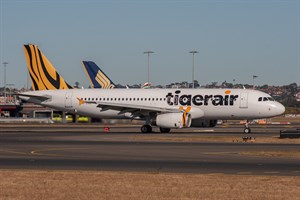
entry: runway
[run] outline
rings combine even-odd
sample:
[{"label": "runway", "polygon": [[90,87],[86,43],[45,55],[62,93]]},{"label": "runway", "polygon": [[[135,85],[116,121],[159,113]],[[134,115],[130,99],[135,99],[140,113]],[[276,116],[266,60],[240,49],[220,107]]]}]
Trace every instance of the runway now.
[{"label": "runway", "polygon": [[[196,133],[192,130],[186,133],[164,134],[147,134],[147,137],[154,138],[153,140],[144,140],[140,133],[132,132],[137,128],[127,127],[119,127],[108,133],[101,131],[97,128],[51,127],[23,128],[12,127],[0,130],[0,169],[39,169],[54,170],[58,169],[65,170],[98,170],[121,171],[151,172],[156,173],[165,172],[178,173],[231,174],[268,175],[277,175],[300,176],[300,157],[286,156],[290,153],[295,153],[300,152],[300,144],[268,144],[221,142],[195,142],[191,140],[183,141],[172,141],[172,138],[179,136],[186,139],[195,136],[200,137],[208,135],[215,137],[225,134],[226,130],[220,130],[215,133]],[[265,137],[272,137],[272,132],[268,129],[265,134],[262,129],[261,134]],[[238,134],[227,132],[228,137]],[[163,141],[158,140],[162,137],[167,139]],[[277,152],[285,152],[283,155]]]}]

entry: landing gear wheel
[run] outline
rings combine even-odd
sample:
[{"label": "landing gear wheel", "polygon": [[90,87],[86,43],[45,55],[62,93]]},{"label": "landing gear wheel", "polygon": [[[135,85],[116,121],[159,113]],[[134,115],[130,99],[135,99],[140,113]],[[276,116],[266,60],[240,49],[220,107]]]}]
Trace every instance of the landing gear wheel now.
[{"label": "landing gear wheel", "polygon": [[152,127],[149,125],[143,125],[141,128],[141,132],[144,133],[151,133],[152,131]]},{"label": "landing gear wheel", "polygon": [[247,120],[244,126],[244,133],[246,134],[251,133],[251,130],[249,126],[249,121]]},{"label": "landing gear wheel", "polygon": [[169,133],[171,129],[169,128],[160,128],[160,132],[163,133]]},{"label": "landing gear wheel", "polygon": [[251,133],[251,129],[249,128],[245,128],[244,131],[245,134]]}]

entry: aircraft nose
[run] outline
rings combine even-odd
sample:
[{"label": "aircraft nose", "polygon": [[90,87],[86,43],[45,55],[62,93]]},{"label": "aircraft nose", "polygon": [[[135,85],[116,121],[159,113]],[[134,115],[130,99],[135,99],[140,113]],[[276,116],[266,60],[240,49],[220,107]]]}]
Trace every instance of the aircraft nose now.
[{"label": "aircraft nose", "polygon": [[276,102],[275,106],[273,107],[276,109],[274,109],[277,115],[282,115],[285,111],[285,107],[280,103]]}]

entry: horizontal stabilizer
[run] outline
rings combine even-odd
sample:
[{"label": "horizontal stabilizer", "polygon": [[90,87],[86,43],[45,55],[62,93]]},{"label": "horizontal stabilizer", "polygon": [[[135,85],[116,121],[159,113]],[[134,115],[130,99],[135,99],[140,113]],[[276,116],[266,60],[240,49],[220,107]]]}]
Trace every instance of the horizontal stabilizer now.
[{"label": "horizontal stabilizer", "polygon": [[[29,98],[34,99],[35,99],[41,102],[51,99],[51,96],[47,95],[43,96],[34,95],[26,94],[18,93],[20,94],[15,94],[15,95],[20,97],[20,98],[24,100],[28,100]],[[21,98],[23,97],[28,97],[26,98]]]}]

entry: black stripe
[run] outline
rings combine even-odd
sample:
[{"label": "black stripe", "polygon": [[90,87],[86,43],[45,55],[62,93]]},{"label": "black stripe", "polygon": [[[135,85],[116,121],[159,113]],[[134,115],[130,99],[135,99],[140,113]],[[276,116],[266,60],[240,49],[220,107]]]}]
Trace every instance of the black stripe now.
[{"label": "black stripe", "polygon": [[[46,89],[46,90],[50,90],[49,89],[45,83],[44,82],[42,78],[40,70],[40,66],[38,64],[38,60],[41,60],[42,63],[42,59],[36,54],[38,54],[37,51],[39,52],[39,49],[38,48],[34,48],[34,50],[36,61],[39,78],[38,76],[39,80],[39,82],[38,86],[41,84],[43,84]],[[42,88],[39,88],[40,91]]]},{"label": "black stripe", "polygon": [[[36,73],[35,72],[34,67],[33,69],[32,59],[32,55],[30,47],[30,45],[24,45],[25,48],[28,54],[29,58],[29,63],[30,61],[29,67],[31,68],[31,72],[32,71],[34,76],[38,79],[39,79]],[[33,82],[35,82],[35,85],[36,83],[33,78],[32,74],[30,72],[29,70],[29,72],[30,76]],[[39,87],[34,88],[36,89]]]},{"label": "black stripe", "polygon": [[[39,58],[40,59],[43,72],[48,80],[52,85],[53,86],[55,87],[53,88],[59,89],[60,87],[60,77],[59,75],[55,70],[56,74],[57,80],[55,80],[51,77],[46,68],[43,60],[42,57],[40,50],[38,50]],[[44,85],[48,86],[45,84],[44,84]]]},{"label": "black stripe", "polygon": [[69,85],[69,84],[65,82],[68,88],[69,89],[73,89],[73,87]]},{"label": "black stripe", "polygon": [[38,86],[36,82],[33,78],[31,74],[29,73],[33,84],[34,86],[33,90],[38,90]]}]

